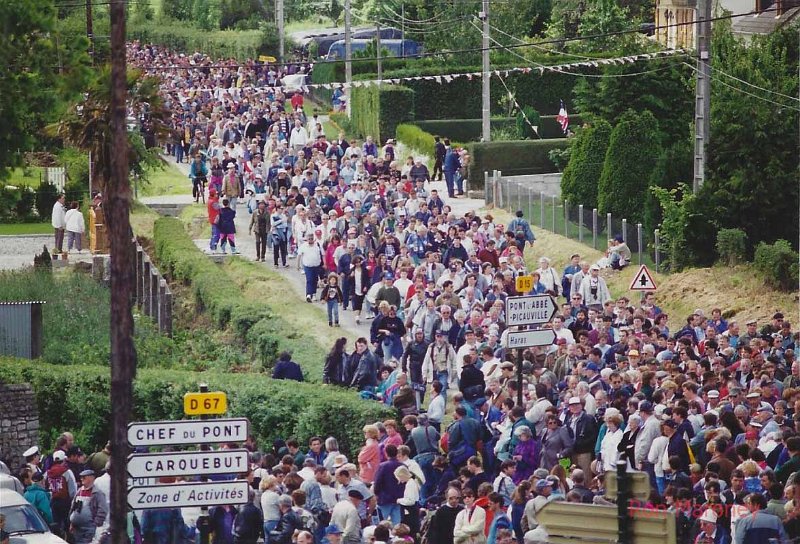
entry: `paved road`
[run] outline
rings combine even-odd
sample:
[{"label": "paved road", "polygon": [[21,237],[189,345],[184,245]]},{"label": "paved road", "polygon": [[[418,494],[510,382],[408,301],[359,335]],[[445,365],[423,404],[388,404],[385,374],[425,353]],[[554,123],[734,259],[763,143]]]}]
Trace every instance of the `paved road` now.
[{"label": "paved road", "polygon": [[[54,235],[40,235],[0,236],[0,270],[11,270],[32,267],[35,255],[40,254],[44,245],[51,253],[54,245]],[[81,252],[74,251],[69,255],[68,262],[72,263],[79,262],[92,262],[92,256],[87,247]],[[66,248],[66,238],[63,246]]]},{"label": "paved road", "polygon": [[[236,221],[237,231],[236,241],[242,257],[254,261],[256,255],[255,238],[247,234],[250,220],[250,216],[245,205],[238,205]],[[464,198],[447,199],[447,193],[444,182],[433,182],[430,187],[437,189],[447,204],[449,204],[455,213],[462,215],[466,212],[483,208],[485,204],[484,200]],[[297,264],[296,259],[289,259],[290,268],[280,268],[276,271],[288,279],[300,300],[305,299],[305,279],[301,272],[297,270]],[[351,311],[344,311],[340,310],[340,326],[353,335],[368,337],[371,321],[364,320],[358,325],[355,321],[355,314]],[[150,197],[139,199],[146,204],[187,204],[194,203],[188,186],[186,195],[173,195],[161,197]],[[268,254],[266,262],[259,264],[274,270],[272,262],[272,255]],[[195,240],[198,247],[204,250],[208,248],[208,240]],[[188,164],[179,164],[175,165],[188,175]]]}]

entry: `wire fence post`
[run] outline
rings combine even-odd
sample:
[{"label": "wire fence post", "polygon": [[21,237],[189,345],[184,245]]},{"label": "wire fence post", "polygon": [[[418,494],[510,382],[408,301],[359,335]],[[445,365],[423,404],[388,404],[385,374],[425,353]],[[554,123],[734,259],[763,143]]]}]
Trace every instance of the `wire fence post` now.
[{"label": "wire fence post", "polygon": [[583,219],[584,205],[580,204],[578,207],[578,236],[579,242],[583,243]]},{"label": "wire fence post", "polygon": [[552,232],[554,233],[558,232],[556,230],[556,196],[552,194]]},{"label": "wire fence post", "polygon": [[484,170],[484,198],[487,204],[493,203],[493,199],[489,192],[490,180],[489,172]]},{"label": "wire fence post", "polygon": [[597,249],[598,224],[598,212],[597,208],[593,208],[592,213],[592,235],[593,243],[592,241],[593,249]]},{"label": "wire fence post", "polygon": [[637,233],[638,255],[638,264],[641,265],[642,263],[642,250],[643,240],[642,223],[637,223]]},{"label": "wire fence post", "polygon": [[517,210],[522,210],[522,194],[523,186],[522,184],[518,182],[517,185],[517,197],[518,195],[517,204]]},{"label": "wire fence post", "polygon": [[568,213],[569,207],[568,209],[569,204],[568,200],[564,200],[564,219],[565,223],[564,228],[564,234],[567,239],[569,236],[569,218]]},{"label": "wire fence post", "polygon": [[660,272],[660,233],[659,229],[655,229],[654,234],[654,248],[655,266],[656,272]]},{"label": "wire fence post", "polygon": [[609,239],[613,238],[612,219],[612,215],[609,211],[606,215],[606,234],[607,234],[606,238]]},{"label": "wire fence post", "polygon": [[623,217],[622,222],[622,235],[623,243],[627,244],[627,219]]},{"label": "wire fence post", "polygon": [[544,229],[545,227],[545,196],[543,191],[540,191],[540,216],[541,228]]}]

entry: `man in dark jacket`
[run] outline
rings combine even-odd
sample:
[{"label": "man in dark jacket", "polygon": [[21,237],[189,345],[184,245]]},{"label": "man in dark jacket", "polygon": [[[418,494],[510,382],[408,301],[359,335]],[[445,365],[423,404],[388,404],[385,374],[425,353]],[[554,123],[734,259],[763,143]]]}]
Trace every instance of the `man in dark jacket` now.
[{"label": "man in dark jacket", "polygon": [[565,427],[570,430],[571,434],[575,441],[572,456],[572,462],[580,467],[587,474],[591,474],[590,466],[594,449],[598,434],[598,426],[595,418],[591,416],[584,411],[580,397],[571,397],[569,400],[569,411],[565,423]]},{"label": "man in dark jacket", "polygon": [[[442,181],[443,167],[443,163],[446,153],[446,149],[439,136],[435,136],[434,153],[435,162],[433,170],[433,180],[438,181]],[[436,177],[438,172],[438,178]]]},{"label": "man in dark jacket", "polygon": [[478,441],[482,439],[483,433],[480,423],[475,419],[467,417],[466,409],[462,406],[458,406],[455,410],[453,415],[454,421],[448,428],[449,437],[448,442],[448,457],[450,462],[454,467],[459,468],[465,464],[469,457],[475,455],[478,451]]},{"label": "man in dark jacket", "polygon": [[234,520],[232,532],[234,537],[234,544],[256,544],[262,533],[263,529],[263,516],[261,510],[253,504],[254,490],[250,489],[248,501],[238,512]]},{"label": "man in dark jacket", "polygon": [[291,360],[291,354],[288,352],[282,352],[272,374],[273,379],[304,381],[303,373],[301,367],[295,362]]},{"label": "man in dark jacket", "polygon": [[464,509],[460,504],[460,493],[458,489],[454,487],[449,487],[446,493],[446,502],[438,509],[432,517],[427,534],[427,541],[431,543],[444,544],[453,544],[454,540],[453,534],[457,515]]},{"label": "man in dark jacket", "polygon": [[401,358],[401,363],[402,371],[408,374],[416,396],[418,410],[424,401],[425,387],[425,380],[422,371],[422,367],[429,343],[426,342],[424,336],[424,330],[420,328],[414,334],[414,340],[408,343]]},{"label": "man in dark jacket", "polygon": [[269,544],[292,544],[294,531],[302,529],[302,520],[292,508],[292,498],[288,495],[281,495],[278,499],[278,504],[281,514],[277,527],[270,533],[268,540]]},{"label": "man in dark jacket", "polygon": [[459,381],[459,389],[464,396],[465,400],[471,403],[477,399],[484,396],[484,392],[486,388],[485,378],[483,372],[474,365],[474,355],[468,354],[463,357],[463,364]]},{"label": "man in dark jacket", "polygon": [[388,444],[385,448],[384,452],[387,459],[378,466],[373,484],[373,491],[376,497],[381,519],[384,520],[390,519],[393,525],[400,523],[401,517],[400,505],[397,503],[397,499],[402,498],[404,494],[405,484],[398,481],[394,475],[394,470],[403,464],[397,460],[397,447],[393,444]]},{"label": "man in dark jacket", "polygon": [[353,369],[353,376],[351,386],[356,388],[360,391],[369,390],[367,391],[374,392],[377,382],[378,362],[376,357],[368,348],[368,344],[366,338],[359,338],[356,342],[356,350],[350,357],[349,368]]}]

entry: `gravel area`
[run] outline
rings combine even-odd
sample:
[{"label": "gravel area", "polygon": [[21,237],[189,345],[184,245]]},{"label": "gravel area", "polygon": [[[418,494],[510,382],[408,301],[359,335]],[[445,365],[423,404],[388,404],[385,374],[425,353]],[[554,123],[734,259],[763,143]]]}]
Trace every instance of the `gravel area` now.
[{"label": "gravel area", "polygon": [[[30,235],[26,236],[0,236],[0,270],[8,270],[19,269],[33,265],[34,256],[42,252],[43,245],[47,247],[48,251],[52,251],[54,239],[53,235]],[[92,262],[92,256],[87,248],[80,253],[74,250],[69,257],[69,262]]]}]

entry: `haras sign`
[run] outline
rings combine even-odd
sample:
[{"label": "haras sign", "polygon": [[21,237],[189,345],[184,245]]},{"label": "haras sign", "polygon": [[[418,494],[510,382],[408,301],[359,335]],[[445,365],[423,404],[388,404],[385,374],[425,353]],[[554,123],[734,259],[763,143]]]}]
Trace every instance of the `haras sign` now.
[{"label": "haras sign", "polygon": [[130,508],[137,510],[161,508],[173,508],[244,504],[248,501],[249,485],[244,479],[234,481],[187,483],[131,487],[128,492],[128,504]]},{"label": "haras sign", "polygon": [[550,295],[541,294],[543,295],[535,295],[511,297],[506,298],[506,325],[511,326],[534,325],[546,323],[550,321],[557,311],[557,304]]}]

